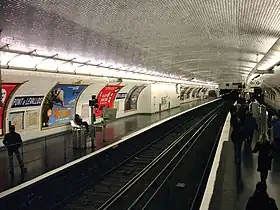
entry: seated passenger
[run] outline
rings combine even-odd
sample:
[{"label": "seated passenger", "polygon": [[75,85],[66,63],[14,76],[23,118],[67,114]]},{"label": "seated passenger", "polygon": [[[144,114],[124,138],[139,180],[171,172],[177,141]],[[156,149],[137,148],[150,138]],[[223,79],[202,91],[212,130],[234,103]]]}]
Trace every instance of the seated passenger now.
[{"label": "seated passenger", "polygon": [[247,203],[246,210],[278,210],[274,199],[269,197],[269,196],[266,191],[267,189],[266,183],[262,182],[258,182],[256,186],[256,189],[252,197],[250,197]]},{"label": "seated passenger", "polygon": [[89,132],[89,127],[87,122],[82,120],[82,118],[77,114],[75,114],[75,119],[74,120],[77,125],[84,126],[86,127],[86,131]]}]

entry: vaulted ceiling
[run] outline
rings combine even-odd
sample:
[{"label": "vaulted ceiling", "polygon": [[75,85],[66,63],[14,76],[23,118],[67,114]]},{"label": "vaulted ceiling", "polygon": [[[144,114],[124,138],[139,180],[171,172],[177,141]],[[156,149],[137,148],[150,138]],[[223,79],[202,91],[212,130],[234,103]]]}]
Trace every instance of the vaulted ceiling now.
[{"label": "vaulted ceiling", "polygon": [[3,29],[2,37],[18,40],[27,45],[34,45],[44,47],[51,52],[62,51],[68,54],[75,54],[81,57],[93,58],[97,61],[134,65],[161,72],[170,73],[185,77],[217,82],[228,81],[244,81],[249,72],[256,66],[280,37],[280,0],[274,0],[7,0],[0,3],[3,10],[0,14],[0,25]]}]

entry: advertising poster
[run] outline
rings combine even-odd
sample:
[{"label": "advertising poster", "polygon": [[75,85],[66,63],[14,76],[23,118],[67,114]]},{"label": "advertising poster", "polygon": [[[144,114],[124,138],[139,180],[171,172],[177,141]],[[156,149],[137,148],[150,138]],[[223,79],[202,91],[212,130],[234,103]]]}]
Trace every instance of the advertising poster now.
[{"label": "advertising poster", "polygon": [[125,111],[133,110],[137,110],[137,106],[138,98],[143,89],[147,86],[145,85],[135,85],[128,93],[125,100]]},{"label": "advertising poster", "polygon": [[190,97],[191,91],[195,88],[189,88],[186,93],[185,95],[186,95],[185,99],[189,99]]},{"label": "advertising poster", "polygon": [[196,94],[199,88],[195,88],[192,92],[192,98],[195,98],[196,96]]},{"label": "advertising poster", "polygon": [[103,107],[110,108],[114,108],[114,102],[116,97],[118,93],[124,86],[120,85],[107,85],[98,93],[97,97],[98,101],[98,108],[95,109],[95,113],[96,117],[100,117],[102,115],[103,111],[102,112]]},{"label": "advertising poster", "polygon": [[43,103],[42,111],[41,115],[42,119],[41,124],[42,122],[42,128],[50,127],[54,127],[68,124],[73,118],[74,114],[75,116],[75,111],[76,103],[78,99],[81,94],[85,89],[88,86],[84,85],[62,84],[57,84],[48,94],[45,99]]},{"label": "advertising poster", "polygon": [[10,124],[15,126],[16,131],[20,131],[24,129],[24,113],[23,111],[21,112],[14,112],[10,114],[9,124],[10,122]]},{"label": "advertising poster", "polygon": [[6,104],[18,85],[19,84],[9,83],[11,84],[7,83],[3,83],[2,86],[2,107],[0,107],[0,131],[2,136],[3,134],[3,122],[4,116],[6,105]]},{"label": "advertising poster", "polygon": [[26,111],[25,114],[25,129],[34,129],[39,127],[39,110],[29,110],[31,111]]},{"label": "advertising poster", "polygon": [[185,99],[185,95],[188,88],[189,87],[181,87],[180,92],[180,100],[184,100]]}]

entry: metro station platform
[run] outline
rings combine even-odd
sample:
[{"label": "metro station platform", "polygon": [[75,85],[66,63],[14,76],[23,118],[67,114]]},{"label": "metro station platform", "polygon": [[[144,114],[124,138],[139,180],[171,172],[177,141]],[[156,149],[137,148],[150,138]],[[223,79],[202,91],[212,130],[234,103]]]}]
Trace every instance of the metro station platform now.
[{"label": "metro station platform", "polygon": [[145,114],[140,114],[118,119],[108,124],[106,130],[105,141],[103,141],[103,136],[102,132],[97,132],[95,142],[95,149],[81,149],[77,150],[73,149],[73,139],[71,131],[65,133],[52,136],[48,136],[31,142],[27,142],[22,146],[23,160],[28,172],[23,175],[25,176],[20,176],[20,170],[16,159],[14,156],[15,174],[15,178],[11,179],[9,172],[9,168],[7,151],[4,149],[0,150],[0,192],[32,179],[49,171],[72,161],[90,153],[101,149],[129,135],[134,133],[139,130],[162,120],[210,101],[210,99],[204,99],[181,104],[181,106],[173,109],[149,115]]},{"label": "metro station platform", "polygon": [[[248,200],[254,193],[256,185],[260,180],[260,175],[257,169],[258,154],[253,154],[252,150],[260,134],[256,133],[251,147],[243,143],[242,150],[242,161],[240,166],[236,165],[234,159],[234,146],[230,139],[230,134],[231,130],[230,125],[230,114],[228,114],[220,139],[216,154],[209,177],[203,199],[201,205],[200,210],[222,210],[226,209],[229,210],[245,210]],[[267,192],[270,197],[275,199],[277,207],[280,208],[280,153],[278,151],[273,160],[272,169],[269,173],[266,183],[267,183]]]}]

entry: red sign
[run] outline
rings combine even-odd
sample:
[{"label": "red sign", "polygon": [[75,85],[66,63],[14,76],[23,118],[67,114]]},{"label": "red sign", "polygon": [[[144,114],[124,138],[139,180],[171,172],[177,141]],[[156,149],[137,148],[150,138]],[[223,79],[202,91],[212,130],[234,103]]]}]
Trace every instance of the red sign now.
[{"label": "red sign", "polygon": [[18,84],[11,84],[13,83],[9,84],[7,83],[5,84],[6,83],[2,84],[2,107],[0,107],[0,126],[1,134],[3,134],[3,123],[4,115],[6,104],[6,103],[11,95],[14,91]]},{"label": "red sign", "polygon": [[98,100],[98,108],[96,109],[95,110],[96,117],[100,117],[102,115],[102,111],[103,107],[109,108],[113,108],[114,106],[114,101],[118,92],[121,91],[119,90],[125,86],[117,85],[106,85],[98,94],[97,98]]}]

